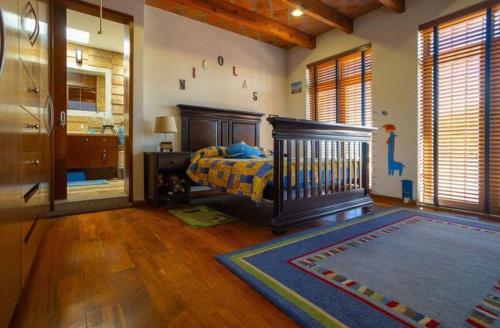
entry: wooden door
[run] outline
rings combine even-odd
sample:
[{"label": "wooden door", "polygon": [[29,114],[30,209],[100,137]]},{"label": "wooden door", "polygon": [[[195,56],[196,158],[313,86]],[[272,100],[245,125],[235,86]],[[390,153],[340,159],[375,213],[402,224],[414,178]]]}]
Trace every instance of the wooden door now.
[{"label": "wooden door", "polygon": [[0,47],[0,177],[0,318],[0,327],[7,327],[21,292],[21,252],[20,233],[21,203],[20,190],[18,182],[19,161],[17,150],[19,133],[21,129],[19,115],[20,111],[17,104],[19,68],[18,63],[18,27],[13,21],[6,25],[6,15],[17,15],[17,0],[0,0],[0,43],[4,46]]},{"label": "wooden door", "polygon": [[133,133],[133,118],[132,114],[133,102],[133,65],[134,61],[133,59],[134,37],[133,22],[129,22],[128,26],[125,30],[125,37],[124,44],[130,49],[125,49],[124,58],[125,79],[124,82],[125,99],[124,114],[125,144],[125,168],[124,173],[125,191],[129,196],[129,201],[133,202],[133,154],[133,141],[132,137]]},{"label": "wooden door", "polygon": [[54,112],[53,145],[53,149],[54,167],[53,171],[54,191],[54,200],[67,199],[67,179],[66,175],[67,167],[67,135],[65,117],[66,117],[67,97],[67,74],[66,63],[67,59],[66,28],[67,23],[66,8],[58,1],[54,1],[53,5],[52,24],[53,49],[52,58],[53,94]]},{"label": "wooden door", "polygon": [[50,27],[47,32],[40,34],[40,44],[39,48],[40,60],[40,83],[40,124],[41,146],[41,172],[40,179],[41,201],[41,217],[46,218],[50,209],[50,205],[52,202],[51,190],[52,172],[52,158],[51,135],[54,123],[54,110],[51,92],[50,53],[50,40],[49,40],[51,24],[50,23],[50,14],[51,4],[50,0],[39,0],[39,18],[42,25]]}]

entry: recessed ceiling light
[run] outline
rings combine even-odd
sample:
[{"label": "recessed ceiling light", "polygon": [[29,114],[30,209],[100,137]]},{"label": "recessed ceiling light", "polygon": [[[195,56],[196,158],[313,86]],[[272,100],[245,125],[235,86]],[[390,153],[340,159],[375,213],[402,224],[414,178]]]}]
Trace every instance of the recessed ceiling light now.
[{"label": "recessed ceiling light", "polygon": [[291,14],[293,15],[291,16],[298,17],[299,17],[303,15],[304,13],[303,11],[299,9],[294,9],[296,10],[293,10]]}]

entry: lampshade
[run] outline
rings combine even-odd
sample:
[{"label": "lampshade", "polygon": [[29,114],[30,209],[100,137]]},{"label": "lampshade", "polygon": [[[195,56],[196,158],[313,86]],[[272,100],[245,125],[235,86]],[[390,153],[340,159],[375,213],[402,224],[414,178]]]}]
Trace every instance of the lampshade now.
[{"label": "lampshade", "polygon": [[155,128],[154,132],[157,133],[176,133],[178,132],[175,119],[174,117],[168,117],[162,116],[164,117],[156,117],[155,124]]}]

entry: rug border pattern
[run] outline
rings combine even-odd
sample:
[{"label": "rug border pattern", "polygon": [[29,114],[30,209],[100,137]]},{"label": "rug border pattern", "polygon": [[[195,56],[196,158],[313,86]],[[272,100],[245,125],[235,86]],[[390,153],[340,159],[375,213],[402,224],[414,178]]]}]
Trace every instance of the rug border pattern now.
[{"label": "rug border pattern", "polygon": [[[423,215],[438,216],[441,218],[448,218],[460,221],[469,221],[484,226],[490,226],[490,224],[444,213],[435,213],[421,210],[397,207],[364,215],[358,218],[340,223],[327,227],[319,227],[292,235],[279,238],[260,245],[218,256],[217,259],[242,278],[242,277],[259,292],[263,294],[274,303],[298,322],[304,324],[311,323],[290,309],[283,305],[284,301],[280,297],[294,306],[316,322],[324,326],[335,327],[346,327],[346,325],[311,302],[297,294],[297,293],[247,261],[246,258],[267,252],[277,248],[293,244],[309,238],[318,236],[359,224],[387,215],[394,214],[398,212],[410,212],[416,215]],[[483,228],[473,227],[470,228],[477,230],[481,230]],[[465,225],[451,221],[450,224]],[[495,232],[500,235],[500,230]],[[390,224],[398,223],[399,220]]]}]

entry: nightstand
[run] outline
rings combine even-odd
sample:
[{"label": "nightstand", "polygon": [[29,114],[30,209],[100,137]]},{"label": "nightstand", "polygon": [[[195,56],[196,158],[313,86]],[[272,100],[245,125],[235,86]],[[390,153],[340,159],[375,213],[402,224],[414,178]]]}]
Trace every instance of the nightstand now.
[{"label": "nightstand", "polygon": [[[190,162],[191,152],[144,152],[144,167],[145,173],[144,177],[145,189],[145,200],[152,206],[158,206],[160,201],[189,203],[189,199],[190,195],[189,190],[190,186],[189,179],[186,175],[186,171]],[[183,186],[185,192],[173,191],[171,180],[177,177],[181,180],[186,180]]]}]

